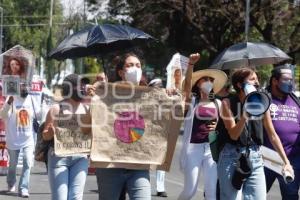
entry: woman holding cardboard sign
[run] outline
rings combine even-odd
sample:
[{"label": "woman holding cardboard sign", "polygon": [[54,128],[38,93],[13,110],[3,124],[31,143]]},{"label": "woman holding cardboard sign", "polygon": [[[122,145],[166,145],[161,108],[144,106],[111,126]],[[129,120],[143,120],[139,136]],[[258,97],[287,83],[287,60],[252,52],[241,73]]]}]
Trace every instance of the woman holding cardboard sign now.
[{"label": "woman holding cardboard sign", "polygon": [[[73,131],[70,127],[74,126],[79,127],[82,134],[91,134],[91,120],[89,108],[85,105],[82,102],[84,95],[82,90],[80,77],[74,73],[66,77],[63,82],[62,87],[63,100],[57,105],[51,107],[47,115],[45,123],[45,127],[42,134],[44,140],[53,140],[55,134],[58,134],[59,128],[64,128],[69,133]],[[86,155],[80,155],[82,154],[67,156],[56,156],[53,147],[48,152],[48,172],[49,180],[52,196],[52,200],[65,200],[74,199],[78,200],[82,199],[88,168],[88,160]],[[64,122],[69,122],[70,126],[69,128],[61,124],[67,124]],[[81,115],[80,119],[72,116]]]}]

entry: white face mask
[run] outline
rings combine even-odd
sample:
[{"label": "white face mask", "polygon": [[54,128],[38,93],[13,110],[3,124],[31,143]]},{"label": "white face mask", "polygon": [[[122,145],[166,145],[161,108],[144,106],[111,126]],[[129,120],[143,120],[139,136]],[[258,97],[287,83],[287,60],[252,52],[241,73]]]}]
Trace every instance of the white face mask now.
[{"label": "white face mask", "polygon": [[134,66],[135,67],[129,67],[125,72],[125,77],[126,81],[131,82],[138,85],[142,77],[142,72],[141,68],[138,68]]},{"label": "white face mask", "polygon": [[257,91],[256,87],[253,85],[249,83],[245,83],[244,86],[244,88],[243,89],[246,96],[251,93],[255,91]]},{"label": "white face mask", "polygon": [[201,85],[201,91],[202,91],[207,94],[209,94],[213,88],[213,83],[209,81],[205,81],[207,82],[203,82]]}]

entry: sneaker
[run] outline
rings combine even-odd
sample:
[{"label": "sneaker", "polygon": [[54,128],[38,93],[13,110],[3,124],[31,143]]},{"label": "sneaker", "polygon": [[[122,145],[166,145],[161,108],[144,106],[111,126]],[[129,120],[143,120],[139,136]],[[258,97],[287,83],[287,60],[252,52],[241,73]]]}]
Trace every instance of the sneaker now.
[{"label": "sneaker", "polygon": [[15,192],[16,188],[15,189],[15,185],[11,186],[8,186],[8,192]]},{"label": "sneaker", "polygon": [[157,192],[157,196],[160,197],[168,197],[167,193],[165,191],[163,192]]},{"label": "sneaker", "polygon": [[20,197],[25,198],[29,198],[29,193],[26,191],[21,191],[19,194]]}]

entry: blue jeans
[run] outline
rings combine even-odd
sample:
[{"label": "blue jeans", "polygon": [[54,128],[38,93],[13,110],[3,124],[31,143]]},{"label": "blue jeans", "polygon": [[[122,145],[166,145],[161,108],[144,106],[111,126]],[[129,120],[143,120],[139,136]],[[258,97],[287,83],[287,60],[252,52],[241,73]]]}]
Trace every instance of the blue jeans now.
[{"label": "blue jeans", "polygon": [[298,157],[290,158],[289,157],[290,162],[293,167],[295,176],[295,178],[293,182],[288,184],[285,183],[283,178],[282,175],[275,172],[265,167],[265,174],[267,190],[268,191],[270,190],[276,178],[278,180],[280,188],[281,194],[283,200],[298,200],[299,198],[299,194],[298,194],[300,182],[300,156],[296,156]]},{"label": "blue jeans", "polygon": [[[262,156],[259,146],[255,145],[250,147],[250,153],[249,157],[251,165],[252,172],[250,176],[246,180],[242,186],[241,190],[237,190],[232,186],[231,181],[234,171],[236,167],[239,156],[235,145],[226,144],[219,156],[218,167],[218,174],[220,186],[220,195],[221,199],[228,200],[232,200],[241,199],[241,194],[244,200],[266,200],[266,189],[264,172]],[[239,150],[242,153],[246,151],[245,146]]]},{"label": "blue jeans", "polygon": [[151,200],[151,190],[149,170],[135,170],[119,168],[97,168],[96,171],[97,181],[99,192],[99,200],[118,200],[120,196],[123,187],[125,186],[130,200]]},{"label": "blue jeans", "polygon": [[48,174],[49,180],[52,196],[52,200],[81,200],[83,196],[84,189],[88,168],[88,159],[84,156],[77,156],[59,157],[54,154],[53,147],[48,152]]},{"label": "blue jeans", "polygon": [[[23,148],[22,147],[23,153],[23,167],[22,172],[20,176],[20,179],[18,189],[19,192],[28,192],[29,188],[30,170],[31,169],[33,162],[33,153],[34,147],[32,146],[28,146]],[[19,150],[9,150],[8,148],[9,158],[9,165],[7,177],[7,183],[9,187],[15,186],[16,182],[16,172],[19,154],[21,149]]]}]

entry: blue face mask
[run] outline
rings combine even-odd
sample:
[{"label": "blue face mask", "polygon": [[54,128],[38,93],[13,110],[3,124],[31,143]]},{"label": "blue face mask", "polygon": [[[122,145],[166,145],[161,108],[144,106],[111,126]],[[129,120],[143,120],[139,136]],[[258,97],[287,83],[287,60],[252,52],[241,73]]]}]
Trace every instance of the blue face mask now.
[{"label": "blue face mask", "polygon": [[283,81],[285,82],[281,82],[279,83],[279,87],[280,91],[286,94],[288,94],[292,92],[293,90],[293,86],[292,82],[288,81]]}]

